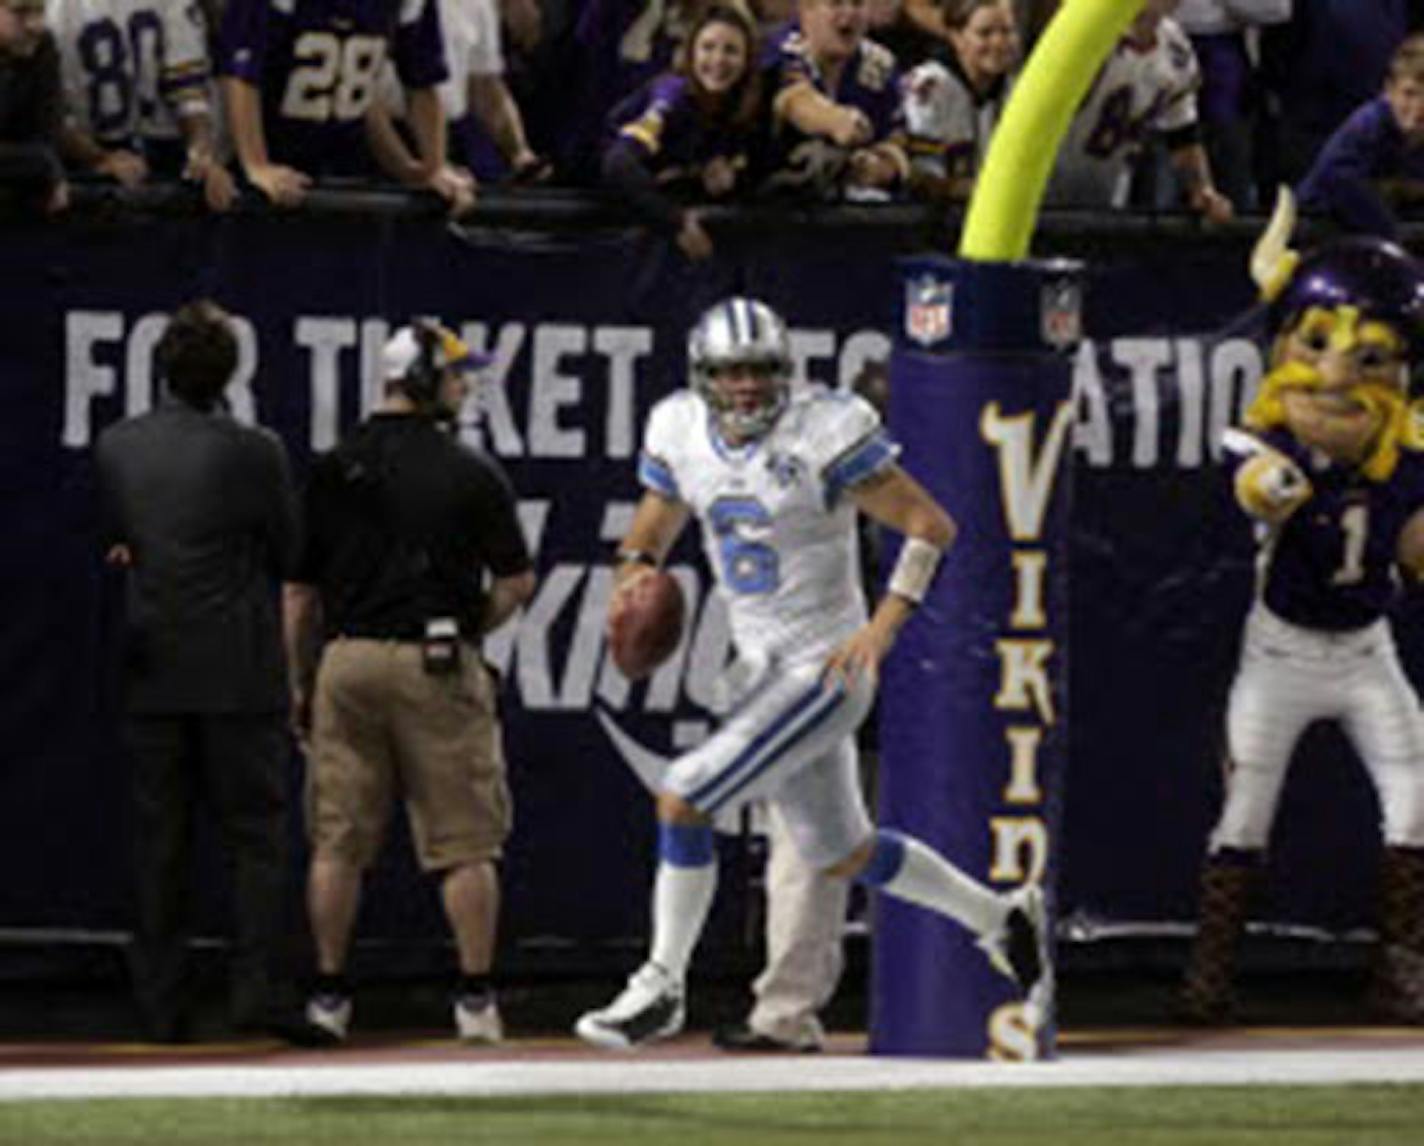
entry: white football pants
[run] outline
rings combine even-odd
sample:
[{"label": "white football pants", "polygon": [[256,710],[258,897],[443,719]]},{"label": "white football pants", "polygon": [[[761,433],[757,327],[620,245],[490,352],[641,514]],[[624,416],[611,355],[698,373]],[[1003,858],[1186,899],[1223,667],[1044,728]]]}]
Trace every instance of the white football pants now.
[{"label": "white football pants", "polygon": [[818,660],[774,667],[715,733],[695,749],[674,761],[663,778],[663,787],[706,814],[713,815],[764,797],[782,817],[784,828],[805,861],[817,870],[837,864],[869,839],[873,830],[861,793],[853,734],[871,707],[874,686],[863,678],[851,689],[827,689],[821,682],[823,662]]},{"label": "white football pants", "polygon": [[1283,621],[1257,602],[1247,619],[1240,665],[1231,690],[1227,716],[1229,764],[1224,807],[1210,840],[1210,849],[1264,850],[1294,746],[1310,723],[1324,718],[1338,721],[1363,761],[1380,799],[1385,844],[1424,847],[1424,723],[1419,702],[1402,669],[1387,620],[1345,634],[1309,629]]}]

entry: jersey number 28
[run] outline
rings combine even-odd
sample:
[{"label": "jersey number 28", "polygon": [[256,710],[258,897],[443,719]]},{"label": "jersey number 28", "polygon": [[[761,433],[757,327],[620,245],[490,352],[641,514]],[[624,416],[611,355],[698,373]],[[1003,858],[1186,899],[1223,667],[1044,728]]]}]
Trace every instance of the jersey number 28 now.
[{"label": "jersey number 28", "polygon": [[386,52],[386,38],[378,36],[357,35],[341,38],[329,32],[315,31],[302,34],[296,41],[293,51],[296,62],[288,81],[281,106],[281,115],[309,122],[348,121],[361,118],[369,106]]}]

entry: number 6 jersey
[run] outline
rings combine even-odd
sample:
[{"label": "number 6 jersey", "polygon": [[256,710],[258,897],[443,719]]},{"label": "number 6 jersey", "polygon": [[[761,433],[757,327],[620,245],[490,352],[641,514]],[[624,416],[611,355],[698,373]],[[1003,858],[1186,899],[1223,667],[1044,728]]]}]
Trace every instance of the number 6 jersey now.
[{"label": "number 6 jersey", "polygon": [[738,448],[722,441],[708,406],[697,393],[684,389],[660,401],[650,414],[638,473],[645,488],[688,505],[700,522],[706,554],[727,603],[733,638],[740,654],[757,659],[773,654],[789,662],[825,655],[866,621],[850,489],[893,464],[899,448],[887,437],[873,408],[860,397],[816,385],[794,387],[789,406],[767,435]]}]

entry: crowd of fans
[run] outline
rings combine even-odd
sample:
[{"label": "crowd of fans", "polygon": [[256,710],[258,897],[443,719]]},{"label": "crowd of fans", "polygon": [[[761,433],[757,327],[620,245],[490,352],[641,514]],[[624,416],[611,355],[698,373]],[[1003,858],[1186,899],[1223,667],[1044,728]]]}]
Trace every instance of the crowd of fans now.
[{"label": "crowd of fans", "polygon": [[[456,216],[471,210],[483,184],[604,187],[695,260],[714,251],[698,207],[709,202],[763,198],[810,201],[967,198],[1026,51],[1052,16],[1058,0],[0,0],[0,189],[29,210],[64,211],[73,177],[113,180],[126,188],[157,180],[188,180],[212,211],[225,211],[245,190],[283,208],[299,205],[311,186],[333,180],[387,180],[439,196]],[[1417,201],[1424,172],[1424,38],[1424,3],[1411,0],[1147,0],[1078,107],[1046,194],[1049,207],[1189,209],[1211,222],[1268,206],[1278,184],[1299,185],[1305,206],[1349,229],[1389,233]]]}]

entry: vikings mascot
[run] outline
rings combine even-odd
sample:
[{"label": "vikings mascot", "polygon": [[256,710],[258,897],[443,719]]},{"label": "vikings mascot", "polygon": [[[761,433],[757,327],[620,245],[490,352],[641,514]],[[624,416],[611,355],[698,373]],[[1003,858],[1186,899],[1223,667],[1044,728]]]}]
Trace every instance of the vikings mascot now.
[{"label": "vikings mascot", "polygon": [[1258,583],[1228,704],[1226,796],[1202,872],[1199,925],[1179,1003],[1183,1018],[1210,1025],[1231,1020],[1234,957],[1293,748],[1304,730],[1315,720],[1337,720],[1360,756],[1379,797],[1384,844],[1380,883],[1380,948],[1374,992],[1376,1005],[1387,1018],[1424,1023],[1424,716],[1400,664],[1386,616],[1398,590],[1399,575],[1424,576],[1424,422],[1409,398],[1410,366],[1424,354],[1424,266],[1393,244],[1369,238],[1339,239],[1301,257],[1288,248],[1294,208],[1286,192],[1252,257],[1252,271],[1265,299],[1273,342],[1267,375],[1241,426],[1226,431],[1224,443],[1238,505],[1254,521],[1260,541]]}]

